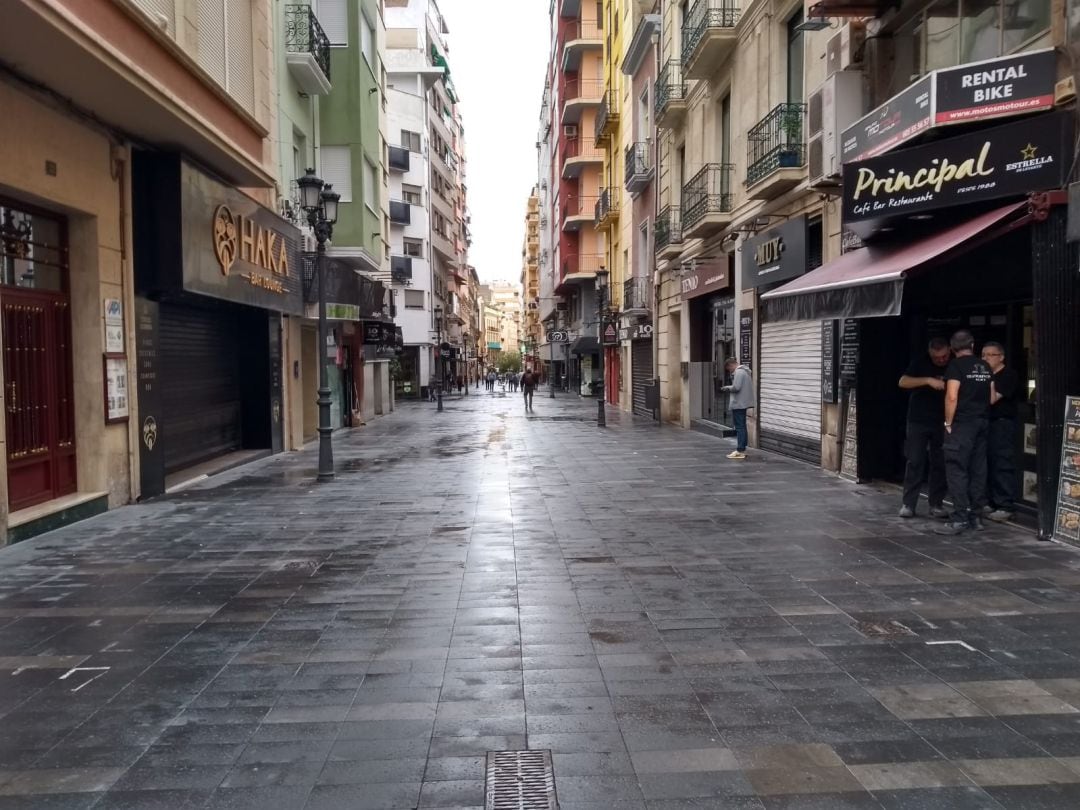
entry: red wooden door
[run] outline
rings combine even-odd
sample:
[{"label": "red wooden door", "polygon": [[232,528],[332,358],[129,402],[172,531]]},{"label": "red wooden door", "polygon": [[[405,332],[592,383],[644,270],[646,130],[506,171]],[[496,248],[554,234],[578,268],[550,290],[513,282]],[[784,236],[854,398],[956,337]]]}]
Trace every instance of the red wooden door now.
[{"label": "red wooden door", "polygon": [[3,362],[9,504],[13,511],[74,492],[76,488],[75,438],[72,389],[71,334],[69,305],[66,293],[17,289],[4,287],[0,289],[0,325],[3,341]]}]

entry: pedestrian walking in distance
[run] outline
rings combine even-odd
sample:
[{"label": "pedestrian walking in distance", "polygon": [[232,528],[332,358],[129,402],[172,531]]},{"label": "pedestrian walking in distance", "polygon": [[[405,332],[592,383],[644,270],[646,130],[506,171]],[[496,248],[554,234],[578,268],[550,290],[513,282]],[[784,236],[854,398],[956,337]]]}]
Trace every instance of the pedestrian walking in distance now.
[{"label": "pedestrian walking in distance", "polygon": [[900,518],[912,518],[916,513],[920,489],[925,479],[927,483],[930,516],[937,518],[949,517],[943,503],[947,490],[943,449],[945,412],[945,372],[951,357],[949,343],[942,338],[934,338],[928,344],[927,353],[913,360],[899,380],[899,388],[910,391],[907,416],[905,450],[906,463],[903,486],[902,505],[899,512]]},{"label": "pedestrian walking in distance", "polygon": [[1017,398],[1020,387],[1019,377],[1015,370],[1006,367],[1004,347],[998,342],[987,342],[982,349],[982,358],[991,370],[993,386],[988,427],[988,506],[985,510],[992,521],[1003,522],[1009,520],[1013,514],[1018,489],[1017,468],[1015,458],[1018,405]]},{"label": "pedestrian walking in distance", "polygon": [[988,420],[992,389],[992,376],[989,366],[979,357],[974,356],[974,338],[971,332],[962,329],[951,336],[950,345],[954,355],[945,372],[944,453],[948,488],[954,507],[951,522],[934,530],[940,534],[957,535],[967,530],[979,530],[984,527],[975,511],[985,502],[987,467],[987,442]]},{"label": "pedestrian walking in distance", "polygon": [[733,358],[725,360],[725,372],[732,376],[731,384],[722,386],[721,391],[731,394],[730,405],[736,436],[736,449],[726,457],[735,460],[742,460],[746,458],[745,452],[748,445],[747,411],[756,405],[753,380],[749,367]]},{"label": "pedestrian walking in distance", "polygon": [[539,383],[539,376],[529,368],[522,374],[521,381],[521,387],[525,404],[525,408],[528,412],[533,410],[532,406],[534,390]]}]

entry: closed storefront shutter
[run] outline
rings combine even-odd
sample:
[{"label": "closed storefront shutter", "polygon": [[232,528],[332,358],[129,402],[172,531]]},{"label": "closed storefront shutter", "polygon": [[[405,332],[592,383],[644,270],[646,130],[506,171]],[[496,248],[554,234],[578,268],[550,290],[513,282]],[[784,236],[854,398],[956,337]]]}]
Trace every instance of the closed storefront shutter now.
[{"label": "closed storefront shutter", "polygon": [[634,414],[652,417],[652,412],[646,405],[646,388],[652,381],[653,376],[652,361],[652,343],[648,340],[634,340],[632,344],[631,352],[632,376],[632,409]]},{"label": "closed storefront shutter", "polygon": [[160,310],[159,357],[164,420],[162,437],[166,469],[168,473],[241,448],[241,401],[238,321],[228,311],[162,303]]},{"label": "closed storefront shutter", "polygon": [[820,320],[762,324],[761,336],[759,430],[761,447],[815,463],[820,463],[821,436],[821,333]]}]

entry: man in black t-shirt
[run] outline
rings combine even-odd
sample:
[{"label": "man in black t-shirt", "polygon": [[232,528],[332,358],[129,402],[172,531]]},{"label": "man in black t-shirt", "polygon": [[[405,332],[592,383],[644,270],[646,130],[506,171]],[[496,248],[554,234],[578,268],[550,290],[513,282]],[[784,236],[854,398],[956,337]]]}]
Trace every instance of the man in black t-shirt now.
[{"label": "man in black t-shirt", "polygon": [[974,356],[974,338],[970,331],[960,330],[951,337],[950,345],[955,357],[946,369],[945,378],[944,451],[947,481],[954,508],[951,522],[935,530],[941,534],[957,535],[968,529],[981,529],[982,525],[972,508],[981,506],[985,501],[987,465],[987,429],[992,387],[992,376],[989,366],[980,358]]},{"label": "man in black t-shirt", "polygon": [[982,359],[989,367],[993,376],[993,387],[988,428],[988,486],[989,504],[992,509],[987,517],[1003,523],[1012,517],[1018,486],[1015,452],[1017,438],[1016,423],[1018,412],[1017,396],[1020,384],[1018,375],[1012,368],[1006,368],[1004,350],[1000,343],[987,342],[982,349]]},{"label": "man in black t-shirt", "polygon": [[927,479],[930,514],[935,517],[947,517],[943,502],[947,490],[943,452],[944,422],[944,373],[951,357],[949,345],[944,339],[935,338],[928,344],[928,353],[913,360],[899,381],[899,388],[911,391],[908,407],[905,448],[906,463],[900,517],[909,518],[914,516],[922,483]]}]

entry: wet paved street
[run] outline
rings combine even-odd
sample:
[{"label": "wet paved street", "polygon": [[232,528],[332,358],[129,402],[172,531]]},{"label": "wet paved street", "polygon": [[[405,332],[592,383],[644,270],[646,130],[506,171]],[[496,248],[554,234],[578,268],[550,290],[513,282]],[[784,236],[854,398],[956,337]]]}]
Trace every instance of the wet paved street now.
[{"label": "wet paved street", "polygon": [[0,583],[0,808],[399,808],[483,805],[485,751],[550,748],[562,808],[1080,808],[1080,553],[998,527],[976,537],[945,539],[932,535],[930,521],[895,518],[898,499],[773,456],[729,463],[726,442],[613,414],[606,431],[596,430],[593,403],[541,395],[528,419],[515,395],[450,400],[444,413],[413,404],[336,442],[337,481],[315,486],[313,454],[274,458],[156,502],[115,512],[0,553],[5,575]]}]

